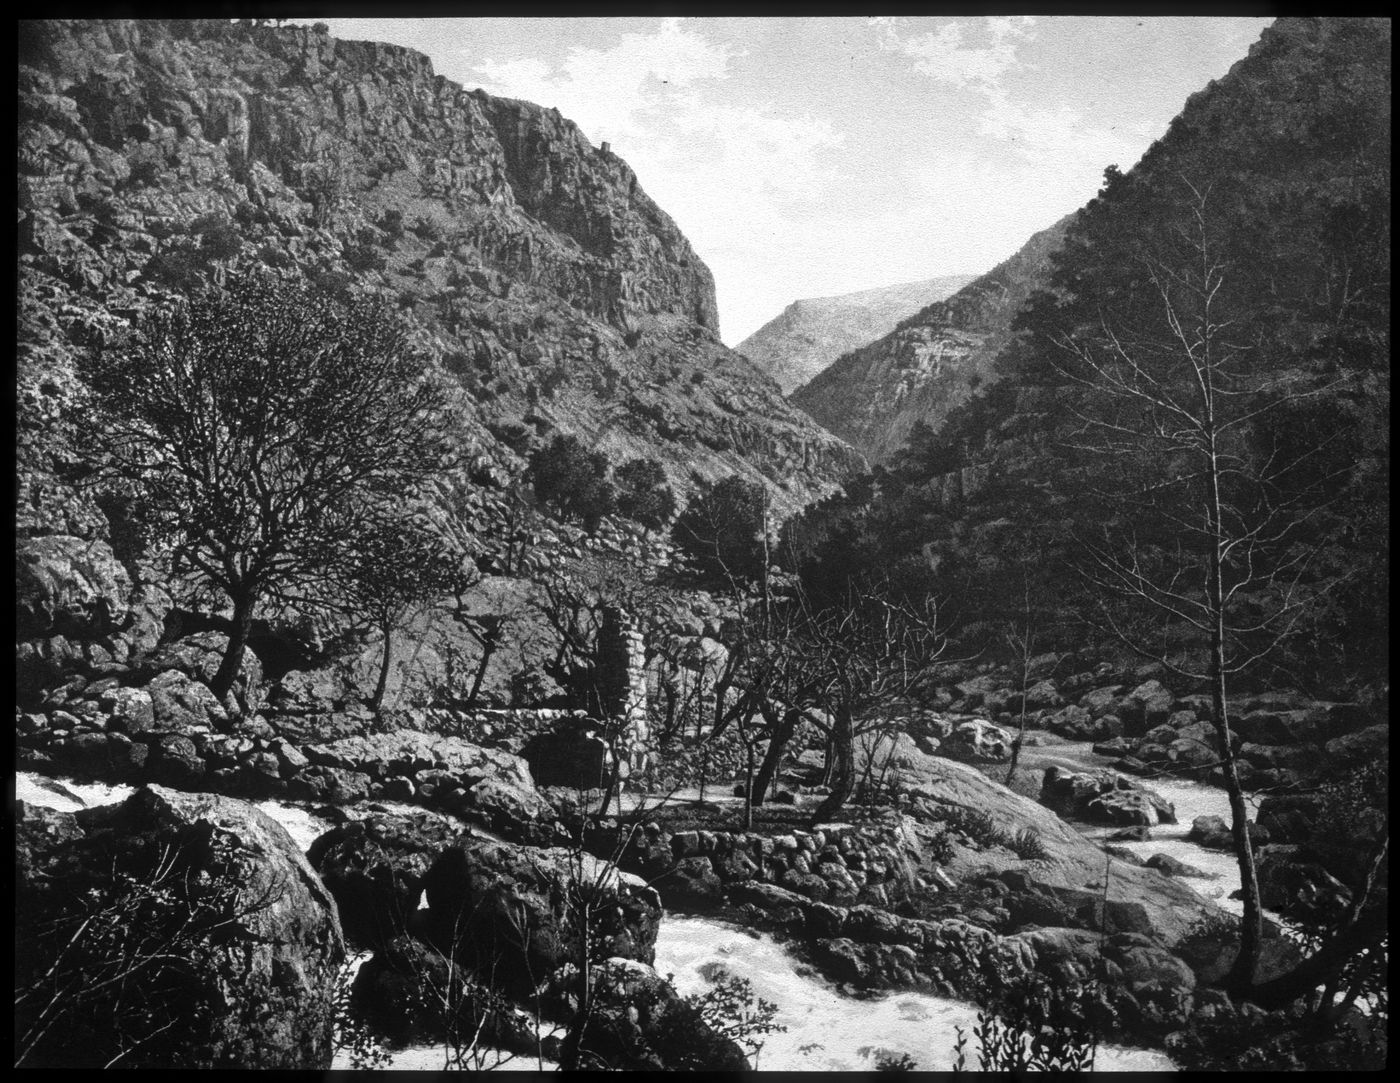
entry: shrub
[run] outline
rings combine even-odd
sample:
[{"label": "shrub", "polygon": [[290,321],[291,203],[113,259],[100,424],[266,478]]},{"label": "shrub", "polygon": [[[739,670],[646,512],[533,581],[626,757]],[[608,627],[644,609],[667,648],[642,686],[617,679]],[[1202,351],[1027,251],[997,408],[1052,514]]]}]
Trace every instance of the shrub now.
[{"label": "shrub", "polygon": [[591,526],[613,510],[615,503],[615,489],[606,479],[608,464],[605,456],[598,452],[589,451],[578,438],[571,435],[555,436],[550,444],[531,453],[527,477],[533,486],[537,499],[565,519],[580,519]]},{"label": "shrub", "polygon": [[[1092,1071],[1097,1050],[1100,1008],[1094,983],[1067,985],[1034,971],[1001,986],[993,995],[985,996],[971,1035],[976,1042],[977,1069],[984,1072],[1044,1071],[1049,1072]],[[967,1070],[967,1036],[962,1027],[957,1027],[955,1072]]]},{"label": "shrub", "polygon": [[343,245],[342,254],[347,264],[356,272],[365,273],[383,270],[387,264],[387,259],[379,250],[368,231],[362,231],[356,241]]},{"label": "shrub", "polygon": [[1032,828],[1028,827],[1019,830],[1015,836],[1009,840],[1008,846],[1011,850],[1024,859],[1033,860],[1043,860],[1048,858],[1049,854],[1044,846],[1039,832]]},{"label": "shrub", "polygon": [[626,463],[617,469],[615,478],[618,489],[617,505],[619,513],[646,527],[659,530],[674,514],[676,501],[660,463],[653,459],[636,459]]},{"label": "shrub", "polygon": [[178,249],[168,249],[151,257],[142,268],[142,278],[160,284],[182,293],[195,293],[204,286],[203,267],[189,252]]},{"label": "shrub", "polygon": [[400,240],[405,230],[402,211],[397,208],[391,208],[384,211],[377,223],[380,230],[393,241]]},{"label": "shrub", "polygon": [[337,1053],[348,1049],[350,1054],[350,1067],[355,1070],[378,1069],[387,1068],[391,1058],[381,1045],[377,1037],[352,1008],[352,982],[354,970],[351,960],[347,959],[337,976],[334,1000],[334,1051]]},{"label": "shrub", "polygon": [[144,158],[133,163],[130,168],[127,185],[131,187],[155,187],[159,182],[160,166],[154,159]]},{"label": "shrub", "polygon": [[242,245],[242,239],[236,227],[226,218],[214,215],[208,215],[196,220],[189,228],[190,234],[200,236],[199,252],[202,258],[207,261],[230,259],[240,253]]},{"label": "shrub", "polygon": [[764,1043],[763,1036],[775,1033],[786,1033],[787,1026],[773,1022],[778,1008],[775,1004],[755,995],[750,980],[721,971],[714,978],[713,986],[702,994],[693,994],[685,998],[685,1003],[698,1011],[705,1024],[716,1033],[737,1042],[743,1049],[755,1069]]},{"label": "shrub", "polygon": [[419,215],[410,230],[422,240],[432,243],[441,241],[445,232],[443,226],[435,219]]}]

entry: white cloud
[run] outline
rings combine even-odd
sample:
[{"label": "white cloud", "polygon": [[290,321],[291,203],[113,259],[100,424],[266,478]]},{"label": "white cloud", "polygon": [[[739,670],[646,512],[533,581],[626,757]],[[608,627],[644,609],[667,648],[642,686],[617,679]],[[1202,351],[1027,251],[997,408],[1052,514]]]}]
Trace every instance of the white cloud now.
[{"label": "white cloud", "polygon": [[961,87],[991,88],[997,86],[1006,72],[1021,65],[1017,52],[1021,44],[1030,38],[1035,19],[1022,16],[999,16],[983,20],[980,25],[990,39],[990,44],[979,46],[967,44],[967,29],[964,23],[952,22],[933,32],[906,38],[900,36],[898,19],[882,18],[871,20],[880,32],[880,48],[914,59],[914,69],[938,81]]}]

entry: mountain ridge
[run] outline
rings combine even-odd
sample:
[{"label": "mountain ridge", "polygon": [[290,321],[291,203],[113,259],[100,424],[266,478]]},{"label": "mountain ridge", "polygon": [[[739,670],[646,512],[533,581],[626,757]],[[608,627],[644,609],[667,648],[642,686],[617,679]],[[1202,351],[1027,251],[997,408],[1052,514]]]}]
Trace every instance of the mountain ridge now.
[{"label": "mountain ridge", "polygon": [[941,300],[974,278],[970,275],[951,275],[901,283],[843,294],[799,299],[790,303],[782,312],[734,347],[777,381],[786,395],[810,380],[843,354],[874,340],[892,329],[899,320],[936,300]]}]

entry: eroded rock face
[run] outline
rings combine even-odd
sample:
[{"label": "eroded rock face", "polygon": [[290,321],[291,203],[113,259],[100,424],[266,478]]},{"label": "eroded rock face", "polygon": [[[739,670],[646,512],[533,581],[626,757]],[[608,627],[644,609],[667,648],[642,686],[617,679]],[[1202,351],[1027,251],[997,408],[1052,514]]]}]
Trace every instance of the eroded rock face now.
[{"label": "eroded rock face", "polygon": [[[917,772],[904,772],[898,782],[914,798],[914,816],[921,820],[943,807],[985,814],[1001,836],[1012,838],[1032,830],[1049,859],[1028,861],[1001,847],[971,852],[956,848],[945,868],[950,878],[960,883],[988,873],[1023,877],[1024,888],[1012,887],[1014,893],[1057,893],[1082,908],[1103,896],[1105,852],[1048,809],[997,784],[971,766],[936,757],[927,757]],[[1109,903],[1120,913],[1124,931],[1145,931],[1169,950],[1196,923],[1217,912],[1217,908],[1188,887],[1156,871],[1110,859]],[[1085,911],[1091,923],[1094,913]]]},{"label": "eroded rock face", "polygon": [[[122,1059],[133,1066],[327,1069],[331,1060],[333,990],[344,947],[334,901],[282,826],[252,806],[234,799],[149,786],[119,805],[69,815],[21,812],[17,912],[20,923],[21,972],[51,964],[56,943],[46,931],[56,922],[64,943],[89,912],[93,898],[108,899],[120,949],[91,945],[86,967],[99,966],[92,954],[126,960],[150,954],[178,927],[206,930],[180,936],[166,950],[190,961],[188,965],[140,970],[137,978],[160,1006],[155,1019],[174,1018],[174,1025]],[[55,1046],[40,1048],[35,1059],[57,1065],[100,1065],[133,1040],[142,1024],[99,999],[71,1018]]]}]

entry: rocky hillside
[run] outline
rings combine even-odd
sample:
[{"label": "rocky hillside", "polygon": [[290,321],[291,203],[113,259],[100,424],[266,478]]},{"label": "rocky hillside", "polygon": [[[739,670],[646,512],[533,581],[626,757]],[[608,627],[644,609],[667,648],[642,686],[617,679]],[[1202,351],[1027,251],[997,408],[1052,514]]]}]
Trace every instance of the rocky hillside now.
[{"label": "rocky hillside", "polygon": [[778,505],[793,508],[829,487],[858,463],[858,456],[783,401],[776,385],[719,342],[712,276],[668,216],[645,195],[630,168],[555,111],[464,89],[435,74],[426,56],[388,45],[334,40],[322,29],[208,21],[27,22],[20,39],[18,160],[20,241],[19,426],[22,530],[89,535],[101,522],[70,488],[83,390],[73,378],[73,358],[133,322],[151,304],[247,265],[294,270],[327,286],[390,295],[407,317],[424,356],[456,379],[459,436],[495,477],[519,465],[521,453],[556,431],[575,433],[619,463],[639,456],[659,459],[677,488],[735,473],[768,482]]},{"label": "rocky hillside", "polygon": [[798,300],[735,347],[777,381],[787,395],[813,379],[841,356],[891,332],[899,321],[935,302],[942,301],[968,283],[972,276],[961,275],[941,277],[833,296]]},{"label": "rocky hillside", "polygon": [[[1254,585],[1237,593],[1241,634],[1253,634],[1252,612],[1268,612],[1283,582],[1311,592],[1305,617],[1269,648],[1278,669],[1257,668],[1255,681],[1300,683],[1322,698],[1350,698],[1359,679],[1384,681],[1388,618],[1379,602],[1388,592],[1390,149],[1389,23],[1383,19],[1279,19],[1226,75],[1190,98],[1168,130],[1127,174],[1110,168],[1099,196],[1003,266],[867,349],[847,356],[791,399],[894,471],[868,500],[858,487],[804,529],[833,563],[933,575],[939,597],[956,598],[984,629],[1044,603],[1037,633],[1083,644],[1092,631],[1070,627],[1110,596],[1122,602],[1122,620],[1156,621],[1156,608],[1131,595],[1090,589],[1082,576],[1087,539],[1106,537],[1175,568],[1184,523],[1194,522],[1192,472],[1165,452],[1138,399],[1125,399],[1110,375],[1065,368],[1074,344],[1090,343],[1108,357],[1107,336],[1151,362],[1154,384],[1172,385],[1183,402],[1194,403],[1187,350],[1179,349],[1152,274],[1198,275],[1199,257],[1179,246],[1200,227],[1223,284],[1210,297],[1215,332],[1228,325],[1231,365],[1219,367],[1230,388],[1215,406],[1233,434],[1230,485],[1251,526],[1272,520],[1278,549],[1234,572]],[[1132,506],[1129,494],[1141,490],[1171,493],[1181,506]],[[1200,649],[1191,628],[1175,628],[1168,652]],[[1086,436],[1086,419],[1119,425],[1120,442],[1106,442],[1100,425]],[[896,456],[905,432],[915,439]]]},{"label": "rocky hillside", "polygon": [[1041,285],[1051,254],[1062,240],[1069,218],[1034,235],[1018,253],[944,300],[938,298],[879,339],[840,357],[791,395],[791,400],[832,432],[862,451],[873,462],[888,461],[906,442],[917,422],[937,427],[952,408],[966,401],[976,389],[994,379],[993,361],[1009,336],[1011,319],[1030,293]]}]

